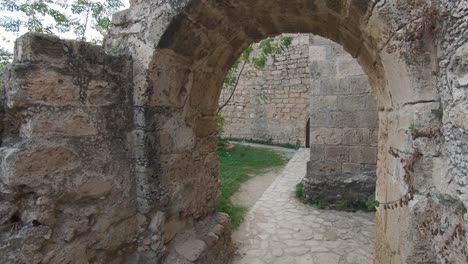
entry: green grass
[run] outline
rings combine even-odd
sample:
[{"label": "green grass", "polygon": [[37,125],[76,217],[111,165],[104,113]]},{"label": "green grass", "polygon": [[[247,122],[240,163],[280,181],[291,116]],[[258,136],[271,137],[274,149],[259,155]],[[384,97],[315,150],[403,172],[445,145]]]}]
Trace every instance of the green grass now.
[{"label": "green grass", "polygon": [[326,200],[320,199],[307,199],[306,202],[319,209],[331,209],[339,211],[356,212],[354,211],[375,212],[377,207],[379,206],[379,201],[375,200],[374,195],[370,195],[366,201],[355,201],[345,200],[345,199],[332,202]]},{"label": "green grass", "polygon": [[225,140],[230,141],[239,142],[243,142],[260,144],[274,146],[282,147],[292,149],[298,149],[302,146],[301,142],[297,141],[295,144],[287,143],[273,143],[273,141],[272,139],[268,140],[259,140],[248,138],[250,139],[244,138],[225,138]]},{"label": "green grass", "polygon": [[295,192],[296,198],[301,199],[301,200],[304,199],[304,184],[301,182],[296,185]]},{"label": "green grass", "polygon": [[247,181],[250,177],[249,175],[261,172],[268,168],[283,166],[288,162],[278,154],[269,149],[257,148],[247,146],[235,145],[235,148],[229,150],[222,148],[218,149],[218,154],[220,162],[221,200],[218,210],[226,213],[231,217],[231,221],[234,228],[238,227],[242,222],[246,212],[246,208],[237,206],[231,203],[230,198],[240,187],[243,182]]}]

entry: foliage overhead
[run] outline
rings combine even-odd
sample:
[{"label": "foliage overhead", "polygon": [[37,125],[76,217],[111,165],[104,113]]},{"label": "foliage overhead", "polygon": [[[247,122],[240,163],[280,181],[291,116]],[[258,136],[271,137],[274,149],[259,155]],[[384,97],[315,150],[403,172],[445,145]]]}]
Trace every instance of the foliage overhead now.
[{"label": "foliage overhead", "polygon": [[93,28],[99,32],[102,36],[107,35],[110,29],[111,23],[110,16],[120,8],[123,6],[122,2],[118,0],[92,1],[90,0],[76,0],[71,6],[72,13],[85,17],[84,24],[82,23],[78,24],[74,29],[76,35],[81,39],[86,40],[86,32],[89,22],[91,22]]},{"label": "foliage overhead", "polygon": [[250,64],[256,68],[256,69],[261,70],[265,68],[268,58],[273,57],[278,54],[281,54],[285,49],[289,47],[292,42],[292,37],[286,36],[282,36],[278,41],[272,38],[268,38],[260,42],[258,48],[252,45],[251,45],[243,52],[239,58],[233,65],[226,76],[224,82],[226,89],[232,90],[240,73],[239,72],[239,67],[244,64]]},{"label": "foliage overhead", "polygon": [[66,1],[42,0],[29,1],[21,0],[17,1],[7,0],[3,0],[0,4],[0,11],[6,11],[12,14],[9,16],[0,17],[0,25],[5,31],[18,33],[25,28],[30,32],[37,32],[49,34],[69,32],[73,31],[78,39],[86,40],[86,33],[89,28],[93,28],[103,36],[107,34],[111,26],[110,16],[124,5],[120,0],[75,0],[70,3]]},{"label": "foliage overhead", "polygon": [[[0,11],[5,11],[9,14],[0,18],[0,27],[8,32],[19,33],[25,30],[29,32],[36,32],[50,34],[73,32],[78,40],[86,40],[87,34],[90,28],[94,29],[100,34],[101,38],[108,34],[111,26],[110,16],[124,6],[120,0],[75,0],[71,1],[41,0],[28,1],[24,0],[2,0],[0,3]],[[9,51],[0,46],[0,84],[2,79],[7,63],[11,61],[13,56]],[[101,40],[98,38],[91,41],[99,43]],[[3,41],[8,42],[4,37]]]},{"label": "foliage overhead", "polygon": [[[0,26],[9,32],[19,32],[21,28],[26,27],[28,31],[52,34],[54,29],[61,33],[70,30],[71,25],[71,21],[63,11],[64,4],[58,4],[51,0],[24,1],[24,0],[17,1],[7,0],[3,0],[0,4],[0,10],[9,12],[13,15],[0,18]],[[20,13],[27,19],[23,19],[16,15],[14,15]],[[46,22],[46,18],[52,18],[52,22]]]},{"label": "foliage overhead", "polygon": [[0,92],[3,88],[3,86],[2,79],[3,81],[3,76],[5,72],[7,65],[11,59],[13,55],[7,50],[3,48],[0,47]]},{"label": "foliage overhead", "polygon": [[255,69],[260,70],[264,69],[267,63],[268,59],[282,53],[291,45],[293,38],[289,36],[282,36],[278,39],[268,38],[262,41],[257,45],[250,45],[240,56],[234,63],[230,70],[228,72],[224,80],[224,89],[228,89],[230,96],[222,102],[218,110],[218,114],[229,102],[232,98],[237,87],[240,78],[247,64],[252,65]]}]

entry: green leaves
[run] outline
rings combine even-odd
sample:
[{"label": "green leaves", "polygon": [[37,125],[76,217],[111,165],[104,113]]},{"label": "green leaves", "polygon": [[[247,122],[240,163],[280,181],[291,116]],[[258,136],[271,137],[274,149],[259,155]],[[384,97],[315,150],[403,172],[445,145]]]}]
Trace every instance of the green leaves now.
[{"label": "green leaves", "polygon": [[[19,1],[3,0],[0,4],[0,11],[7,11],[14,14],[14,16],[7,16],[0,18],[0,26],[4,28],[6,31],[13,32],[19,32],[22,27],[26,27],[28,31],[46,33],[51,34],[53,29],[56,29],[60,32],[66,31],[70,27],[70,22],[66,14],[60,10],[60,5],[54,4],[53,0]],[[52,23],[45,22],[47,18],[52,18]],[[26,18],[17,18],[22,16]]]},{"label": "green leaves", "polygon": [[78,38],[85,39],[87,30],[89,24],[102,35],[107,35],[110,30],[111,26],[111,21],[109,17],[116,11],[124,5],[120,0],[90,1],[92,0],[76,0],[71,6],[71,10],[73,14],[78,15],[84,18],[84,20],[81,24],[76,26],[75,31]]},{"label": "green leaves", "polygon": [[12,60],[13,56],[14,55],[7,50],[3,48],[0,48],[0,92],[3,88],[3,84],[2,82],[4,73],[6,69],[8,63]]},{"label": "green leaves", "polygon": [[[7,15],[0,17],[0,26],[7,32],[19,33],[25,29],[30,32],[37,32],[49,34],[69,32],[73,31],[79,40],[86,40],[87,32],[90,27],[95,29],[102,37],[109,33],[111,26],[110,16],[124,5],[120,0],[70,0],[66,1],[46,0],[0,0],[0,11],[6,11]],[[0,47],[0,84],[2,76],[7,64],[12,58],[12,54],[5,49]]]},{"label": "green leaves", "polygon": [[0,46],[0,64],[6,64],[12,59],[13,55],[13,54],[4,48],[1,48]]},{"label": "green leaves", "polygon": [[292,42],[293,38],[289,36],[285,36],[283,37],[282,37],[280,41],[281,41],[283,47],[287,48],[288,47],[292,44]]},{"label": "green leaves", "polygon": [[[240,55],[239,59],[237,59],[228,72],[224,80],[224,84],[223,88],[228,90],[230,94],[226,100],[222,99],[222,103],[218,109],[218,113],[227,105],[232,98],[237,87],[240,77],[244,70],[245,65],[249,64],[258,70],[263,70],[266,66],[269,58],[271,58],[283,52],[291,45],[293,38],[288,36],[282,36],[279,38],[268,38],[262,41],[257,45],[251,45]],[[267,97],[262,86],[260,88],[257,98],[258,102],[266,102]]]},{"label": "green leaves", "polygon": [[10,32],[19,32],[22,28],[26,28],[29,32],[38,32],[50,34],[57,32],[61,33],[71,31],[75,33],[78,39],[86,40],[86,34],[89,28],[93,28],[103,36],[107,34],[111,27],[111,23],[110,16],[124,5],[120,0],[73,0],[71,4],[63,3],[58,3],[52,0],[38,0],[32,1],[20,0],[16,1],[8,0],[3,0],[0,4],[0,11],[6,11],[13,14],[9,16],[0,17],[0,27]]},{"label": "green leaves", "polygon": [[235,62],[229,71],[224,81],[225,87],[232,91],[232,85],[234,85],[239,73],[240,62],[246,62],[254,67],[259,70],[264,69],[267,63],[268,59],[283,52],[291,45],[293,38],[288,36],[283,36],[278,39],[268,38],[260,42],[257,46],[251,45],[241,54],[239,59]]}]

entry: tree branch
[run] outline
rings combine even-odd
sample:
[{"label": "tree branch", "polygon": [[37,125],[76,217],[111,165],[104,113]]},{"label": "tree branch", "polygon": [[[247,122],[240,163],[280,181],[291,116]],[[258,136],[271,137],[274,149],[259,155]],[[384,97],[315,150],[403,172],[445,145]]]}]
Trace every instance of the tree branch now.
[{"label": "tree branch", "polygon": [[218,115],[223,108],[228,105],[228,104],[233,97],[238,85],[240,79],[246,64],[247,64],[247,61],[244,61],[243,66],[242,64],[241,70],[240,70],[235,83],[234,88],[233,88],[229,97],[218,109],[217,114]]}]

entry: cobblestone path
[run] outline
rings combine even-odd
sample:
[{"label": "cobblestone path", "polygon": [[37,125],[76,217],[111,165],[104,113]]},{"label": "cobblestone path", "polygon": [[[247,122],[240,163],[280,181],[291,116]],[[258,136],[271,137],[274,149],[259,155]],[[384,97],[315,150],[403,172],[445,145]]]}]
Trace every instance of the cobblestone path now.
[{"label": "cobblestone path", "polygon": [[372,263],[374,248],[375,226],[373,213],[365,213],[361,212],[351,213],[317,209],[311,206],[306,205],[295,199],[294,194],[295,185],[303,178],[306,172],[306,162],[309,158],[309,149],[300,149],[288,164],[281,175],[272,184],[252,208],[247,215],[244,223],[234,233],[234,240],[238,247],[238,253],[233,260],[233,264],[261,264],[265,263],[298,264],[361,264]]}]

